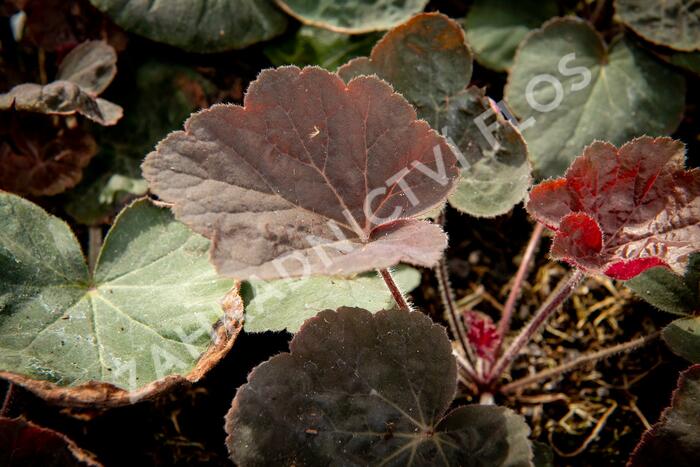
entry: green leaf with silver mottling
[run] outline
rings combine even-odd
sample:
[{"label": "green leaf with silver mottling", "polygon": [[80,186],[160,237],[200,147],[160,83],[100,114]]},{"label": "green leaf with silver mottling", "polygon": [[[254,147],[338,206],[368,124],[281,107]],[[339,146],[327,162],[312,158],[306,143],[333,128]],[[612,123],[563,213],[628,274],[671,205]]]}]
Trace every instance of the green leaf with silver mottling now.
[{"label": "green leaf with silver mottling", "polygon": [[[334,309],[344,306],[358,306],[373,312],[394,307],[394,302],[392,296],[382,278],[373,272],[359,275],[349,279],[325,276],[317,276],[300,279],[285,279],[269,281],[251,281],[244,284],[241,289],[241,294],[246,304],[244,329],[249,332],[257,332],[285,330],[296,333],[305,320],[314,316],[323,309]],[[394,273],[394,278],[402,291],[408,293],[420,284],[421,272],[407,266],[399,266]]]},{"label": "green leaf with silver mottling", "polygon": [[523,199],[530,185],[530,169],[526,144],[518,130],[501,115],[499,111],[485,95],[484,90],[469,85],[473,65],[472,54],[459,24],[444,15],[436,13],[424,13],[393,29],[375,46],[370,57],[356,58],[337,71],[346,82],[354,77],[365,74],[375,74],[389,82],[416,107],[419,116],[449,139],[460,157],[461,175],[457,190],[449,197],[450,204],[461,211],[475,216],[490,217],[506,213]]},{"label": "green leaf with silver mottling", "polygon": [[178,47],[191,52],[208,53],[220,52],[232,49],[240,49],[261,41],[267,40],[280,34],[285,30],[287,22],[285,17],[273,4],[271,0],[171,0],[159,2],[136,0],[89,0],[93,5],[108,15],[120,26],[126,30],[143,36],[149,39]]},{"label": "green leaf with silver mottling", "polygon": [[636,136],[669,134],[679,125],[685,103],[685,89],[684,78],[627,39],[619,38],[608,47],[589,23],[573,18],[557,18],[527,36],[518,49],[505,91],[505,98],[525,129],[523,133],[528,144],[536,175],[541,178],[560,176],[584,147],[596,140],[603,140],[619,145]]},{"label": "green leaf with silver mottling", "polygon": [[615,0],[615,10],[622,22],[647,41],[681,51],[700,51],[700,17],[697,12],[697,2],[693,0]]},{"label": "green leaf with silver mottling", "polygon": [[558,15],[557,1],[551,0],[522,0],[515,2],[508,0],[476,0],[470,9],[464,23],[468,41],[476,55],[477,60],[486,67],[498,71],[505,71],[511,67],[517,47],[528,32],[539,27],[548,19]]},{"label": "green leaf with silver mottling", "polygon": [[209,241],[175,221],[168,210],[155,207],[145,200],[138,201],[122,212],[106,238],[93,275],[88,271],[79,244],[67,224],[28,201],[9,193],[0,193],[0,302],[0,370],[63,387],[74,387],[90,381],[104,382],[132,391],[172,374],[188,374],[211,343],[210,330],[223,314],[220,302],[233,285],[232,281],[218,278],[208,260]]},{"label": "green leaf with silver mottling", "polygon": [[412,15],[422,11],[429,0],[375,0],[369,2],[365,0],[346,0],[339,2],[335,0],[276,0],[277,4],[285,11],[303,23],[343,33],[354,34],[386,30],[409,19]]}]

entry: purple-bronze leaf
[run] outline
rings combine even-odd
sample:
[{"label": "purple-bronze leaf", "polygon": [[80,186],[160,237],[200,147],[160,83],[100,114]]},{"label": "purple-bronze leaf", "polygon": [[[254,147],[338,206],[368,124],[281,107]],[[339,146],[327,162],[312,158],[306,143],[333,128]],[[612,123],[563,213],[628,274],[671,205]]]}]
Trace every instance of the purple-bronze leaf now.
[{"label": "purple-bronze leaf", "polygon": [[142,168],[153,192],[172,205],[176,217],[213,241],[212,260],[221,274],[241,279],[295,277],[317,274],[350,274],[393,265],[401,261],[422,266],[434,266],[446,246],[446,238],[439,226],[414,218],[442,204],[451,191],[459,174],[455,156],[443,138],[418,119],[411,105],[383,81],[375,77],[358,77],[346,85],[338,76],[318,68],[285,67],[263,71],[249,87],[243,106],[217,105],[193,115],[185,124],[185,130],[170,134],[146,159]]},{"label": "purple-bronze leaf", "polygon": [[576,159],[563,178],[543,182],[532,190],[527,209],[537,220],[555,231],[551,254],[556,259],[562,259],[590,273],[607,275],[615,279],[628,280],[655,266],[665,266],[680,274],[684,273],[690,253],[700,250],[700,169],[685,170],[685,149],[683,143],[666,137],[659,138],[641,137],[628,142],[619,149],[608,143],[596,142],[585,148],[583,154]]}]

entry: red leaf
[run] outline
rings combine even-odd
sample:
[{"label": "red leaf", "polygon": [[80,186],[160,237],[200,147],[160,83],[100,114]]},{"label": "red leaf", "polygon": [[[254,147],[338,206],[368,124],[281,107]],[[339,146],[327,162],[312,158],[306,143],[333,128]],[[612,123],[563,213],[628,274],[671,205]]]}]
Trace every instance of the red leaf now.
[{"label": "red leaf", "polygon": [[153,192],[173,205],[176,216],[195,230],[213,239],[212,260],[221,273],[240,279],[294,277],[316,274],[349,274],[390,266],[402,261],[425,266],[435,265],[447,243],[440,227],[414,218],[442,204],[452,189],[458,174],[456,159],[444,139],[417,118],[414,109],[386,83],[375,77],[359,77],[346,84],[336,75],[318,68],[287,67],[263,71],[246,92],[245,106],[218,105],[189,117],[184,130],[170,135],[147,158],[142,168]]},{"label": "red leaf", "polygon": [[97,152],[98,148],[96,143],[90,135],[79,128],[71,129],[65,128],[60,121],[55,127],[48,117],[11,112],[0,120],[0,189],[23,195],[45,196],[58,194],[78,184],[82,178],[83,170]]},{"label": "red leaf", "polygon": [[576,159],[563,178],[544,182],[535,187],[531,192],[527,209],[536,219],[556,232],[551,251],[552,257],[564,260],[590,273],[605,274],[616,279],[627,280],[654,266],[667,266],[682,275],[690,253],[700,250],[700,171],[696,169],[686,171],[684,167],[684,144],[669,138],[640,137],[618,148],[608,143],[596,142],[584,149],[583,154]]},{"label": "red leaf", "polygon": [[13,419],[0,417],[0,465],[9,467],[40,466],[61,466],[102,467],[92,454],[79,448],[75,443],[64,435],[53,430],[39,426],[20,417]]},{"label": "red leaf", "polygon": [[477,355],[490,361],[494,360],[498,342],[498,330],[489,316],[469,310],[464,316],[467,323],[468,333],[467,337]]}]

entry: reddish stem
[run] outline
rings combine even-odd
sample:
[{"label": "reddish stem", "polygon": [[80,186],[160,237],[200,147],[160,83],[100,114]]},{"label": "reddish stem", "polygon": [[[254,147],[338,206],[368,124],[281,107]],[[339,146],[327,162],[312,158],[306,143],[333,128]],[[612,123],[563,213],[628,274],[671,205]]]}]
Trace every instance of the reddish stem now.
[{"label": "reddish stem", "polygon": [[390,271],[386,268],[377,270],[385,282],[387,286],[390,291],[395,302],[399,308],[407,311],[411,311],[411,306],[406,299],[404,295],[396,283]]},{"label": "reddish stem", "polygon": [[533,231],[524,253],[510,291],[503,309],[502,316],[498,324],[498,341],[496,347],[498,353],[500,353],[502,343],[505,335],[509,331],[512,317],[517,300],[519,297],[522,289],[522,285],[529,271],[532,260],[538,245],[539,245],[544,229],[544,225],[538,222]]},{"label": "reddish stem", "polygon": [[6,392],[2,406],[0,409],[0,416],[5,416],[9,408],[11,402],[12,394],[13,396],[14,385],[12,382],[8,382],[8,386]]},{"label": "reddish stem", "polygon": [[578,285],[584,277],[584,273],[577,269],[568,279],[562,281],[555,291],[541,307],[537,311],[533,317],[518,335],[498,360],[487,377],[487,382],[492,383],[496,378],[500,377],[513,361],[520,351],[530,340],[551,315],[555,312],[564,301],[570,297]]}]

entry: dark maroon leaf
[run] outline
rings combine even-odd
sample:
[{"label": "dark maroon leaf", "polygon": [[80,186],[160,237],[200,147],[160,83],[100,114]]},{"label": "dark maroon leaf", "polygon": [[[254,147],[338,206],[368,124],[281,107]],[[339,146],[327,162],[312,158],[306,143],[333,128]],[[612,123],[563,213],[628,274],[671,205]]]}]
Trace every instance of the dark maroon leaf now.
[{"label": "dark maroon leaf", "polygon": [[446,245],[446,237],[438,226],[414,219],[446,201],[458,175],[456,160],[446,141],[416,117],[414,109],[386,83],[374,77],[360,77],[346,84],[336,75],[315,67],[289,67],[263,71],[249,87],[244,106],[218,105],[189,117],[184,130],[170,134],[146,159],[142,169],[152,191],[174,207],[175,216],[213,241],[212,259],[220,272],[231,277],[268,279],[319,274],[350,274],[393,265],[401,261],[424,266],[435,265]]},{"label": "dark maroon leaf", "polygon": [[666,137],[660,138],[642,137],[631,141],[618,149],[610,143],[596,142],[585,148],[583,154],[575,160],[563,178],[543,182],[532,190],[527,210],[539,221],[556,232],[551,251],[552,257],[566,261],[590,273],[606,275],[626,281],[655,266],[665,266],[683,275],[690,254],[700,249],[700,169],[685,170],[685,149],[683,143]]},{"label": "dark maroon leaf", "polygon": [[97,152],[97,145],[90,135],[79,128],[73,129],[66,128],[60,123],[55,127],[46,117],[20,114],[13,112],[0,118],[0,168],[0,189],[20,194],[37,196],[58,194],[74,186],[81,180],[83,169]]},{"label": "dark maroon leaf", "polygon": [[653,427],[645,432],[639,444],[635,449],[628,463],[628,467],[652,467],[663,466],[686,467],[695,467],[700,464],[700,365],[694,365],[680,375],[677,388],[673,395],[671,405],[662,413],[661,418]]},{"label": "dark maroon leaf", "polygon": [[239,389],[226,419],[227,443],[233,461],[240,466],[267,465],[349,465],[424,466],[443,465],[466,466],[530,466],[532,455],[528,437],[529,429],[522,418],[504,407],[478,405],[461,407],[445,415],[456,390],[456,367],[450,342],[443,327],[435,324],[423,313],[395,310],[372,313],[358,308],[341,308],[337,311],[327,310],[305,322],[290,344],[290,353],[280,354],[253,370],[246,384]]},{"label": "dark maroon leaf", "polygon": [[78,113],[102,125],[114,125],[122,117],[123,111],[121,107],[97,96],[109,85],[116,73],[116,52],[112,47],[101,41],[88,41],[75,48],[63,59],[55,81],[45,85],[26,83],[15,86],[8,92],[0,95],[0,110],[14,110],[57,115],[70,115]]},{"label": "dark maroon leaf", "polygon": [[20,417],[13,419],[0,416],[0,465],[7,467],[29,467],[33,466],[50,467],[61,467],[84,466],[100,467],[101,465],[92,454],[81,449],[71,440],[61,433],[39,426]]}]

